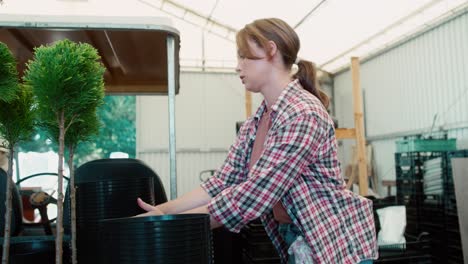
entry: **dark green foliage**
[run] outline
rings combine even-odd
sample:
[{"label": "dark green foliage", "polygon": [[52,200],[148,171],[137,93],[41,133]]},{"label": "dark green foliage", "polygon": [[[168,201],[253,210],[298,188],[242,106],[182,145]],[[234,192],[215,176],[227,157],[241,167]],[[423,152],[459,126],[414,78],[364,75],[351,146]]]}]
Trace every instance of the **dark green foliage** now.
[{"label": "dark green foliage", "polygon": [[42,46],[35,49],[34,59],[27,64],[27,68],[24,79],[29,84],[32,86],[39,105],[39,113],[42,123],[50,124],[58,124],[58,115],[63,111],[65,118],[65,129],[78,119],[80,114],[94,109],[102,103],[102,99],[104,95],[104,89],[103,74],[105,70],[101,63],[97,50],[90,45],[85,43],[75,43],[66,39],[47,46]]},{"label": "dark green foliage", "polygon": [[100,126],[101,125],[97,117],[96,111],[86,112],[81,114],[79,119],[78,119],[69,127],[66,139],[65,140],[65,145],[72,147],[75,149],[78,143],[90,140],[94,136],[98,134]]},{"label": "dark green foliage", "polygon": [[[49,46],[42,46],[36,49],[34,59],[28,63],[26,74],[24,79],[34,87],[34,91],[39,105],[40,121],[39,138],[40,142],[48,143],[48,149],[57,150],[59,130],[58,123],[58,116],[63,110],[65,117],[65,146],[75,149],[79,142],[88,140],[99,131],[100,124],[96,116],[96,108],[103,104],[104,90],[103,74],[105,70],[100,62],[100,58],[96,50],[91,45],[80,43],[75,43],[68,40],[63,40]],[[39,145],[29,145],[31,151],[36,151],[42,149]],[[93,152],[89,148],[86,153]],[[26,150],[28,146],[23,149]]]},{"label": "dark green foliage", "polygon": [[[70,126],[68,130],[67,134],[65,138],[65,146],[70,147],[76,150],[78,143],[85,142],[95,138],[98,133],[101,126],[100,122],[97,116],[96,111],[89,111],[80,114]],[[50,147],[54,146],[56,148],[57,144],[57,140],[59,136],[59,128],[50,124],[43,124],[42,128],[52,136],[49,138],[54,144]],[[85,155],[94,151],[88,148],[83,154]]]},{"label": "dark green foliage", "polygon": [[131,157],[135,157],[136,133],[136,129],[135,124],[136,120],[136,109],[135,104],[136,98],[133,96],[113,96],[105,98],[105,103],[102,108],[99,109],[99,115],[105,125],[100,129],[100,139],[97,143],[99,148],[103,149],[106,158],[111,152],[120,151],[128,153]]},{"label": "dark green foliage", "polygon": [[41,153],[51,151],[58,152],[58,147],[46,130],[38,124],[36,127],[35,133],[31,135],[29,140],[26,140],[18,144],[18,152],[39,152]]},{"label": "dark green foliage", "polygon": [[118,151],[128,153],[131,158],[135,158],[136,152],[136,100],[135,96],[106,96],[104,105],[98,109],[98,115],[102,125],[97,136],[93,137],[90,141],[80,144],[76,150],[75,161],[78,166],[90,160],[109,157],[110,153]]},{"label": "dark green foliage", "polygon": [[[135,96],[106,96],[104,99],[105,104],[98,108],[97,112],[99,123],[103,124],[100,126],[98,135],[90,135],[89,140],[84,140],[76,147],[74,161],[77,167],[88,161],[103,158],[108,158],[111,152],[120,151],[128,153],[131,158],[135,158],[136,152],[136,100]],[[23,142],[19,145],[21,153],[30,151],[39,152],[46,152],[50,150],[57,152],[58,148],[56,140],[49,135],[43,126],[40,126],[32,137],[30,141]],[[70,127],[67,136],[71,134],[72,127]]]},{"label": "dark green foliage", "polygon": [[4,108],[3,102],[8,102],[12,100],[17,96],[18,90],[18,74],[16,66],[16,62],[12,54],[9,49],[4,43],[0,42],[0,103],[0,107]]},{"label": "dark green foliage", "polygon": [[19,142],[24,140],[28,140],[33,132],[34,124],[34,106],[33,95],[30,87],[21,85],[19,89],[15,99],[7,103],[3,102],[0,108],[0,134],[5,140],[9,147],[14,146]]},{"label": "dark green foliage", "polygon": [[[63,177],[63,164],[65,148],[69,150],[69,157],[71,193],[71,208],[73,217],[75,210],[74,189],[73,156],[75,147],[81,140],[89,138],[90,132],[94,133],[98,130],[99,124],[96,117],[96,108],[103,103],[104,91],[104,84],[103,75],[105,70],[101,63],[97,50],[88,44],[73,42],[65,39],[48,46],[42,46],[35,49],[34,59],[28,63],[24,79],[33,89],[38,102],[39,115],[41,124],[58,143],[58,200],[57,204],[58,210],[56,238],[56,263],[62,263],[62,225],[63,195],[62,191]],[[72,247],[73,262],[76,262],[76,248]],[[75,222],[72,220],[72,237],[75,237]],[[72,245],[76,242],[73,238]]]}]

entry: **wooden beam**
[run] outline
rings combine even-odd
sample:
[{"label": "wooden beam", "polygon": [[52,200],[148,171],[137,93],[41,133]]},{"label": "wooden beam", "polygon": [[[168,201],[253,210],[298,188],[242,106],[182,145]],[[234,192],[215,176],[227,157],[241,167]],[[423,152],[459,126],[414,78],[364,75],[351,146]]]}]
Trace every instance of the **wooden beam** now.
[{"label": "wooden beam", "polygon": [[98,34],[96,32],[90,33],[92,32],[88,30],[84,30],[85,34],[89,40],[90,44],[95,48],[96,48],[101,56],[101,58],[102,62],[109,73],[111,78],[113,79],[115,76],[114,70],[111,66],[106,56],[103,56],[104,52],[102,47],[100,47],[97,43],[96,38],[94,34]]},{"label": "wooden beam", "polygon": [[354,128],[338,128],[335,130],[336,138],[339,139],[355,139],[356,137],[356,133]]},{"label": "wooden beam", "polygon": [[109,35],[107,30],[103,30],[104,35],[106,39],[108,45],[114,57],[118,64],[118,68],[116,69],[120,70],[125,76],[128,71],[127,71],[124,66],[121,62],[118,55],[113,43]]},{"label": "wooden beam", "polygon": [[108,94],[133,95],[150,95],[167,94],[167,90],[168,90],[167,84],[154,84],[150,85],[105,85],[105,93]]},{"label": "wooden beam", "polygon": [[359,173],[359,193],[364,196],[368,194],[368,183],[367,162],[366,147],[364,126],[362,94],[361,90],[360,81],[360,69],[359,58],[355,57],[351,57],[351,69],[353,89],[354,113],[355,126],[356,138],[357,150]]},{"label": "wooden beam", "polygon": [[30,52],[33,53],[34,51],[34,44],[29,41],[26,37],[20,30],[12,28],[6,30],[8,32],[24,47]]},{"label": "wooden beam", "polygon": [[394,186],[396,186],[396,181],[394,180],[382,180],[382,185],[383,187],[387,187],[387,196],[391,196],[391,188]]},{"label": "wooden beam", "polygon": [[351,190],[354,183],[356,179],[356,166],[358,162],[358,157],[356,151],[357,150],[353,147],[352,155],[351,170],[351,174],[348,180],[346,187],[346,189]]}]

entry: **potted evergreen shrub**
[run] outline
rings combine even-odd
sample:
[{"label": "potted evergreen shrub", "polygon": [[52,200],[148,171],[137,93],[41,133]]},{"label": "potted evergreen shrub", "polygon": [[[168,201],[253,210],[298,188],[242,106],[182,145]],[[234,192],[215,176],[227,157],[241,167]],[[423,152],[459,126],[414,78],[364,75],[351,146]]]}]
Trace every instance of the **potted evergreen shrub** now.
[{"label": "potted evergreen shrub", "polygon": [[[38,104],[38,114],[40,122],[46,127],[51,136],[56,136],[59,148],[58,175],[58,196],[57,203],[58,211],[56,227],[56,263],[62,263],[63,225],[63,172],[64,150],[67,145],[72,156],[77,143],[81,140],[86,138],[87,133],[95,132],[97,124],[95,116],[97,107],[102,104],[104,93],[104,81],[103,76],[105,69],[100,61],[100,57],[96,49],[87,43],[76,43],[66,39],[46,46],[42,46],[35,49],[33,60],[28,62],[24,79],[27,84],[31,85]],[[75,205],[74,174],[70,174],[70,194],[72,210],[72,245],[73,263],[76,263],[76,219],[74,211]],[[74,170],[72,165],[69,170]]]},{"label": "potted evergreen shrub", "polygon": [[9,151],[8,169],[6,189],[6,202],[5,207],[6,211],[5,218],[4,237],[2,263],[8,263],[9,257],[11,219],[12,209],[12,194],[11,190],[13,182],[12,180],[13,170],[13,159],[16,147],[18,143],[24,140],[28,140],[33,131],[34,124],[33,97],[30,87],[20,84],[18,78],[18,73],[16,69],[16,61],[6,45],[0,42],[0,123],[0,136],[6,142],[0,143],[6,146]]}]

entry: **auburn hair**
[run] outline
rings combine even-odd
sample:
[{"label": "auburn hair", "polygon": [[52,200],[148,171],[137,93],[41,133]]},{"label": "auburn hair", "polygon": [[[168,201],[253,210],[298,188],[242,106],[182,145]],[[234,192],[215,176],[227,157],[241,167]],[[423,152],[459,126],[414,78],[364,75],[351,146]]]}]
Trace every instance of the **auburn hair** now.
[{"label": "auburn hair", "polygon": [[298,66],[298,70],[293,77],[298,79],[303,88],[311,93],[319,99],[327,109],[330,102],[328,96],[320,89],[316,75],[316,68],[312,62],[302,59],[298,60],[297,55],[300,48],[300,41],[298,36],[294,29],[281,19],[275,18],[267,18],[253,21],[237,32],[236,40],[238,51],[238,55],[250,59],[260,59],[253,54],[249,47],[248,40],[252,41],[265,50],[268,55],[271,47],[268,44],[269,41],[274,41],[282,57],[283,62],[286,68],[290,69],[295,62]]}]

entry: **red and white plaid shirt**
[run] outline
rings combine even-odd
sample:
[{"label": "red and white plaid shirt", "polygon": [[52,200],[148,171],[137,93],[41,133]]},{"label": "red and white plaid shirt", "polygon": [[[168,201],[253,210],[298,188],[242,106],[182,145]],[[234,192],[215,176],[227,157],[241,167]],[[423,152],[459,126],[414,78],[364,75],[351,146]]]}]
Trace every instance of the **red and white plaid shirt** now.
[{"label": "red and white plaid shirt", "polygon": [[275,204],[281,201],[296,226],[300,229],[312,250],[314,263],[357,263],[361,260],[377,258],[377,246],[371,201],[346,190],[344,182],[340,175],[340,166],[337,156],[337,146],[333,122],[318,98],[302,88],[298,80],[293,80],[284,90],[271,108],[272,126],[267,135],[262,155],[249,171],[249,163],[259,119],[267,108],[264,101],[254,116],[246,121],[239,131],[237,139],[231,147],[227,158],[224,163],[208,181],[204,182],[202,186],[212,198],[208,208],[211,215],[231,231],[238,232],[249,222],[260,217],[270,238],[280,254],[283,264],[287,261],[287,246],[278,231],[278,223],[274,219],[272,210]]}]

